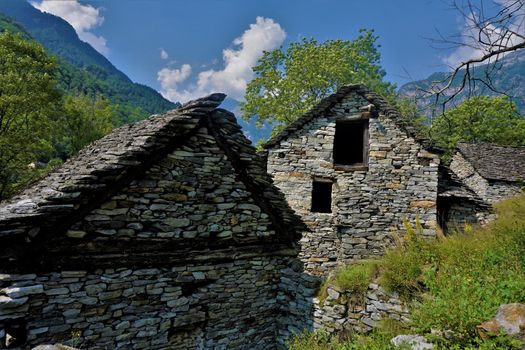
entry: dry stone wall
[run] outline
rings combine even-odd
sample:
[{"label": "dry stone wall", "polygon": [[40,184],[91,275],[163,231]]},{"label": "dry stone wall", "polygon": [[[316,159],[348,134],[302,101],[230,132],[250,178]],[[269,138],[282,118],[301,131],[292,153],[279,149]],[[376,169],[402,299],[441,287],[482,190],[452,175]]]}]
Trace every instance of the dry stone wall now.
[{"label": "dry stone wall", "polygon": [[147,239],[151,238],[168,239],[212,239],[225,241],[233,240],[237,243],[255,240],[274,235],[269,218],[254,201],[244,183],[238,179],[228,158],[215,142],[213,136],[209,135],[206,128],[202,128],[186,145],[172,152],[163,160],[154,166],[139,180],[135,181],[111,198],[99,208],[94,210],[81,221],[73,225],[67,234],[71,237],[95,237],[102,239],[109,237],[127,239],[134,238]]},{"label": "dry stone wall", "polygon": [[323,329],[331,333],[337,333],[343,331],[349,331],[368,332],[375,328],[382,319],[390,319],[405,323],[409,322],[409,311],[407,306],[402,302],[397,293],[386,291],[377,284],[371,283],[364,295],[358,295],[344,291],[332,286],[328,287],[326,299],[321,302],[317,299],[315,300],[314,329]]},{"label": "dry stone wall", "polygon": [[280,270],[287,264],[283,259],[265,258],[253,258],[214,264],[192,264],[167,268],[133,269],[120,268],[89,271],[66,271],[43,274],[11,275],[0,275],[0,283],[7,286],[2,289],[3,295],[0,299],[0,330],[7,320],[25,320],[28,334],[26,349],[39,344],[72,341],[84,348],[95,349],[242,349],[249,343],[252,349],[272,348],[277,334],[275,318],[280,313],[276,298]]},{"label": "dry stone wall", "polygon": [[[334,166],[333,151],[336,121],[361,119],[370,102],[358,93],[350,92],[339,102],[268,149],[267,162],[268,172],[273,176],[275,183],[285,194],[290,205],[303,219],[312,231],[303,235],[301,257],[304,261],[306,270],[317,275],[324,275],[338,266],[355,260],[375,257],[381,255],[390,242],[391,232],[401,228],[404,219],[414,223],[418,217],[423,226],[425,235],[432,238],[435,234],[436,222],[436,203],[439,159],[437,155],[427,151],[396,124],[394,120],[380,113],[378,117],[369,119],[368,163],[366,167],[347,169]],[[311,212],[312,183],[316,179],[333,181],[331,213]]]},{"label": "dry stone wall", "polygon": [[[246,181],[247,174],[236,171],[233,160],[206,127],[202,127],[181,146],[174,150],[139,177],[118,191],[63,232],[42,243],[43,258],[23,266],[24,271],[0,273],[0,349],[8,341],[23,342],[22,350],[43,343],[75,343],[91,349],[274,349],[287,331],[280,331],[292,323],[299,328],[305,324],[311,298],[301,298],[301,293],[312,294],[314,290],[299,291],[294,288],[305,288],[302,281],[302,264],[294,260],[298,251],[293,238],[278,236],[275,220],[256,198]],[[11,339],[13,325],[27,331],[16,340]],[[256,154],[240,153],[239,157],[246,159]],[[294,315],[289,309],[298,310]]]}]

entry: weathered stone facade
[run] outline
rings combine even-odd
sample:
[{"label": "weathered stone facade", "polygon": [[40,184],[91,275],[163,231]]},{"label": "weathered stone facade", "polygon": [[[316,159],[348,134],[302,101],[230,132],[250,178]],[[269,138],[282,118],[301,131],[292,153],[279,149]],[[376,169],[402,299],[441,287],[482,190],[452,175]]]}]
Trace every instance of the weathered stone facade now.
[{"label": "weathered stone facade", "polygon": [[[399,115],[380,98],[361,85],[353,85],[344,87],[292,124],[265,145],[268,172],[272,175],[275,183],[285,194],[290,205],[304,220],[311,232],[305,233],[301,241],[301,257],[305,264],[305,270],[316,275],[325,275],[340,265],[356,260],[380,256],[390,243],[392,232],[401,229],[405,219],[414,224],[418,218],[427,236],[434,237],[436,225],[436,206],[439,157],[429,149],[410,127],[404,123]],[[368,135],[364,138],[365,162],[357,166],[342,166],[334,163],[334,142],[338,122],[368,121]],[[331,182],[331,213],[313,212],[312,207],[312,188],[315,181]]]},{"label": "weathered stone facade", "polygon": [[437,203],[438,217],[438,223],[441,229],[445,234],[451,232],[460,232],[464,230],[467,225],[484,224],[493,219],[494,215],[491,204],[485,202],[473,191],[466,186],[451,169],[442,165],[439,172],[438,199]]},{"label": "weathered stone facade", "polygon": [[453,157],[449,168],[464,184],[485,202],[492,204],[503,199],[508,198],[521,192],[525,178],[525,148],[497,146],[486,144],[470,144],[460,143]]},{"label": "weathered stone facade", "polygon": [[398,294],[394,292],[390,293],[386,291],[376,283],[371,283],[364,295],[355,295],[349,292],[340,290],[333,286],[327,288],[327,298],[321,302],[317,298],[315,301],[316,308],[314,322],[314,329],[322,329],[331,333],[335,333],[346,331],[368,332],[377,326],[382,319],[391,319],[403,323],[408,324],[409,318],[409,310],[406,304],[400,299]]},{"label": "weathered stone facade", "polygon": [[288,272],[301,279],[303,266],[297,259],[297,240],[306,228],[287,205],[282,194],[272,185],[263,163],[243,135],[232,114],[217,108],[225,95],[216,94],[188,104],[179,109],[118,130],[90,146],[43,180],[0,208],[0,348],[11,342],[25,348],[39,344],[72,341],[90,349],[273,349],[289,324],[305,324],[305,314],[291,314],[289,308],[309,309],[307,298],[300,299],[294,290],[287,290]]},{"label": "weathered stone facade", "polygon": [[0,275],[0,282],[5,285],[0,303],[2,318],[0,324],[5,326],[12,322],[27,322],[27,344],[35,345],[43,343],[66,342],[78,342],[83,348],[96,349],[175,349],[244,348],[248,345],[252,348],[272,348],[277,336],[276,317],[279,313],[276,297],[280,270],[288,264],[284,258],[266,257],[253,257],[218,263],[196,264],[166,268],[132,269],[122,268],[87,271],[67,271],[22,275]]},{"label": "weathered stone facade", "polygon": [[463,230],[465,225],[484,224],[494,219],[495,215],[492,206],[495,202],[508,198],[521,192],[523,187],[523,179],[525,179],[525,149],[519,147],[499,146],[488,144],[473,144],[459,143],[456,151],[449,166],[440,169],[439,191],[438,198],[438,218],[440,225],[445,232]]}]

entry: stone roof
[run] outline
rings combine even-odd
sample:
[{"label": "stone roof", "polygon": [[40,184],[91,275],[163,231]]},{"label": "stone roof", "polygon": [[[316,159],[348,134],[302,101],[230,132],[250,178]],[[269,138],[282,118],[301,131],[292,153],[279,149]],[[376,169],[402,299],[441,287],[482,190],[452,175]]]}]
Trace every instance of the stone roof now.
[{"label": "stone roof", "polygon": [[400,114],[397,109],[391,106],[385,99],[362,84],[354,84],[341,87],[334,93],[324,98],[316,105],[285,128],[278,134],[266,142],[263,146],[265,150],[273,147],[301,128],[307,123],[319,116],[323,115],[326,111],[339,102],[351,92],[357,93],[373,104],[380,114],[392,119],[400,128],[417,141],[427,150],[436,150],[429,139],[422,135],[404,118]]},{"label": "stone roof", "polygon": [[288,205],[283,195],[272,183],[272,178],[266,173],[264,161],[256,154],[255,149],[244,135],[232,112],[217,108],[227,95],[217,93],[194,101],[189,102],[179,108],[160,115],[154,115],[144,121],[120,127],[101,139],[89,145],[61,166],[8,201],[0,204],[0,238],[16,238],[31,241],[40,231],[52,229],[58,231],[65,229],[138,177],[173,150],[182,145],[201,127],[207,127],[232,163],[235,171],[251,192],[256,203],[268,214],[278,233],[294,238],[299,237],[305,226]]},{"label": "stone roof", "polygon": [[476,170],[483,178],[491,180],[497,180],[513,182],[525,180],[525,147],[500,146],[491,144],[479,143],[480,144],[459,143],[456,148],[460,153]]},{"label": "stone roof", "polygon": [[482,198],[477,195],[474,191],[470,189],[458,178],[456,174],[447,167],[443,165],[439,165],[438,182],[438,196],[441,198],[454,198],[471,201],[480,207],[487,208],[491,206],[484,202]]}]

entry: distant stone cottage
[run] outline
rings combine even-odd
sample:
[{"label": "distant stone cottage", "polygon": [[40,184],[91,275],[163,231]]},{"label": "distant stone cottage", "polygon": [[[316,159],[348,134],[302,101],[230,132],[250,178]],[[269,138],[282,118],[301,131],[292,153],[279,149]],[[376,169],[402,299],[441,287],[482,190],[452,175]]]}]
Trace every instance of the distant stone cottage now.
[{"label": "distant stone cottage", "polygon": [[525,147],[519,147],[501,146],[489,144],[475,144],[459,143],[457,147],[457,151],[453,157],[449,168],[456,174],[461,181],[487,203],[493,203],[517,194],[521,191],[525,181]]},{"label": "distant stone cottage", "polygon": [[0,349],[6,346],[26,348],[40,343],[73,341],[89,349],[190,349],[203,348],[226,349],[271,349],[276,347],[276,340],[286,327],[292,293],[283,289],[296,287],[284,277],[283,270],[299,274],[302,267],[294,262],[297,255],[297,240],[306,228],[290,208],[265,171],[264,164],[243,134],[231,113],[218,108],[225,95],[214,94],[162,115],[131,125],[124,126],[86,148],[77,156],[0,208]]},{"label": "distant stone cottage", "polygon": [[338,266],[355,260],[378,257],[391,242],[391,232],[401,229],[405,219],[413,225],[418,219],[426,236],[433,237],[436,230],[439,156],[431,147],[430,143],[419,135],[387,102],[362,85],[349,85],[341,88],[335,93],[322,100],[318,105],[290,125],[264,145],[268,172],[272,175],[276,185],[284,192],[291,207],[300,215],[311,231],[303,235],[301,256],[306,265],[306,270],[317,275],[325,274]]},{"label": "distant stone cottage", "polygon": [[445,230],[456,228],[460,228],[466,224],[484,223],[492,218],[491,204],[520,193],[525,184],[525,147],[519,147],[501,146],[481,143],[477,144],[459,143],[448,168],[443,168],[441,173],[440,188],[438,202],[438,219]]}]

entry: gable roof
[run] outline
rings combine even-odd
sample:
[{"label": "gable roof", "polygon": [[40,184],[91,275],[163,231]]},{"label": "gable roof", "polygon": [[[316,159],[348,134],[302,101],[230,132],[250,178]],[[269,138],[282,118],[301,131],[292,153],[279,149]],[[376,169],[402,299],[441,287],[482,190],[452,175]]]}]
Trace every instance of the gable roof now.
[{"label": "gable roof", "polygon": [[525,180],[525,147],[502,146],[484,143],[472,144],[474,143],[458,143],[457,149],[460,153],[475,169],[484,179],[497,180],[513,182]]},{"label": "gable roof", "polygon": [[146,171],[170,152],[183,144],[202,127],[206,127],[231,161],[238,176],[252,193],[255,201],[268,214],[278,233],[293,238],[299,237],[305,226],[288,205],[283,195],[272,183],[271,177],[266,173],[264,164],[242,132],[232,112],[217,108],[227,95],[217,93],[188,103],[179,108],[160,115],[155,115],[138,123],[122,126],[103,138],[89,145],[54,171],[10,200],[0,204],[0,240],[5,237],[31,241],[43,230],[61,231],[67,228]]},{"label": "gable roof", "polygon": [[472,190],[466,186],[462,180],[448,167],[440,163],[438,174],[438,198],[449,198],[453,199],[466,200],[476,204],[478,207],[487,209],[491,208],[491,205],[487,203],[477,194]]},{"label": "gable roof", "polygon": [[322,115],[328,110],[339,102],[350,93],[354,92],[360,95],[373,104],[380,114],[392,119],[400,129],[407,133],[408,136],[412,137],[422,145],[425,149],[432,150],[436,150],[429,139],[420,134],[406,119],[401,116],[397,109],[393,108],[385,99],[362,84],[353,84],[340,87],[335,93],[324,98],[307,112],[291,123],[278,134],[266,142],[263,146],[264,149],[272,148],[278,144],[296,131],[301,129],[306,124],[317,117]]}]

